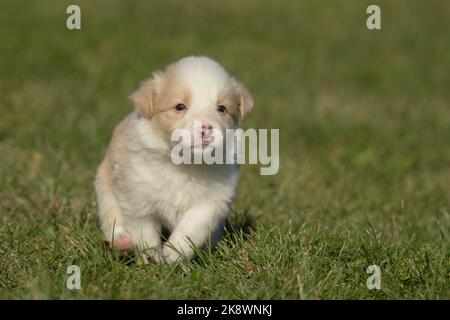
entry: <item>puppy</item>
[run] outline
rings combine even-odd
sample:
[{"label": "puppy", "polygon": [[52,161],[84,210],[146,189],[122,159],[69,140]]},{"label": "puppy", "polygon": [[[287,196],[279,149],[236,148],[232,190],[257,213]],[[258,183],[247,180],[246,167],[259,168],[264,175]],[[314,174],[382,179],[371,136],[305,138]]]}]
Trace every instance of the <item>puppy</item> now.
[{"label": "puppy", "polygon": [[[172,143],[171,136],[174,129],[185,129],[193,139],[201,142],[191,147],[194,152],[202,152],[207,148],[223,145],[223,139],[212,139],[214,130],[219,130],[225,138],[225,130],[239,128],[239,124],[253,107],[253,99],[245,87],[226,72],[221,65],[207,57],[188,57],[170,65],[163,71],[155,72],[151,78],[143,83],[130,97],[136,110],[127,116],[116,128],[109,144],[106,156],[98,168],[95,183],[99,220],[106,239],[115,249],[127,251],[136,249],[159,262],[175,263],[183,256],[190,260],[194,255],[193,245],[203,247],[215,244],[221,237],[227,215],[233,200],[238,180],[238,165],[174,164],[171,158]],[[171,232],[168,240],[162,245],[161,232],[163,227]],[[194,122],[202,124],[194,127]]]}]

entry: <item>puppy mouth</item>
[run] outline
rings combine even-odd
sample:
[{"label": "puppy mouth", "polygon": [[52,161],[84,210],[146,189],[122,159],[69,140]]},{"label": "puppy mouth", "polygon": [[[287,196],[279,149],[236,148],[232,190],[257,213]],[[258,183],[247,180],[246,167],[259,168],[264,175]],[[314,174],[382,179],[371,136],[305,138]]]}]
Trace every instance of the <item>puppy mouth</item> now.
[{"label": "puppy mouth", "polygon": [[211,144],[212,144],[213,140],[214,139],[203,139],[202,142],[202,148],[206,148],[207,147]]},{"label": "puppy mouth", "polygon": [[204,149],[208,147],[208,146],[212,146],[214,141],[214,137],[201,137],[198,142],[193,144],[192,147],[193,148],[198,148]]}]

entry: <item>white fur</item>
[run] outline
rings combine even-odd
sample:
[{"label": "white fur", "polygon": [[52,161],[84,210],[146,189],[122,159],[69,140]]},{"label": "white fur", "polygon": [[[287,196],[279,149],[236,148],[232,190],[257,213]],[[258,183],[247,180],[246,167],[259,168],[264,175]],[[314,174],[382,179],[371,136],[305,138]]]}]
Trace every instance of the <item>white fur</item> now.
[{"label": "white fur", "polygon": [[[158,261],[163,260],[170,263],[177,262],[181,254],[191,259],[194,254],[190,241],[200,247],[217,242],[222,233],[226,217],[235,194],[238,177],[238,165],[174,165],[170,158],[171,145],[164,135],[159,134],[157,120],[145,118],[140,111],[134,111],[117,128],[109,147],[107,156],[99,167],[95,184],[96,188],[100,223],[105,235],[106,240],[114,242],[121,235],[130,238],[137,247],[151,255]],[[219,64],[208,58],[189,57],[182,60],[172,66],[176,79],[187,86],[191,93],[190,109],[183,118],[175,121],[177,127],[190,128],[193,121],[200,119],[212,123],[222,131],[230,126],[217,111],[215,106],[218,95],[225,90],[232,90],[233,86],[232,79]],[[161,230],[163,226],[171,232],[167,243],[161,244]]]}]

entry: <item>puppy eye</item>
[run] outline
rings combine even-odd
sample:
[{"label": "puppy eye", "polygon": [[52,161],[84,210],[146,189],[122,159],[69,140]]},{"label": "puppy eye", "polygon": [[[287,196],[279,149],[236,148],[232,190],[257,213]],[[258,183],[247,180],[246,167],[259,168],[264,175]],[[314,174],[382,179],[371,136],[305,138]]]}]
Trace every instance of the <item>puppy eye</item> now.
[{"label": "puppy eye", "polygon": [[218,105],[217,111],[221,113],[225,113],[226,111],[226,107],[222,105],[220,105],[219,107]]},{"label": "puppy eye", "polygon": [[186,108],[186,106],[185,105],[180,103],[181,104],[178,104],[174,107],[176,111],[180,111],[178,112],[185,110]]}]

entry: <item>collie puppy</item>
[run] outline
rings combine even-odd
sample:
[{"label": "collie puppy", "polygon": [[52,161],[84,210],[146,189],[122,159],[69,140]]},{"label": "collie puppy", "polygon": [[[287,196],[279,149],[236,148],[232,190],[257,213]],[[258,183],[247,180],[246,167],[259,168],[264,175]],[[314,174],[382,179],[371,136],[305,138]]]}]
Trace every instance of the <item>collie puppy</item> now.
[{"label": "collie puppy", "polygon": [[[156,72],[130,96],[136,110],[128,115],[115,129],[104,159],[98,168],[95,183],[99,222],[106,239],[114,249],[123,251],[138,250],[147,262],[149,257],[158,262],[176,263],[182,256],[190,260],[194,255],[194,246],[204,248],[217,242],[222,235],[226,218],[233,200],[238,180],[239,167],[235,164],[175,164],[172,160],[171,153],[174,144],[171,137],[175,129],[184,129],[196,142],[190,147],[194,153],[222,146],[226,129],[236,129],[253,107],[253,99],[245,87],[227,73],[221,65],[208,57],[186,57],[168,66],[165,70]],[[171,233],[166,242],[162,242],[161,233],[163,227]],[[220,131],[222,139],[213,138],[216,131]]]}]

